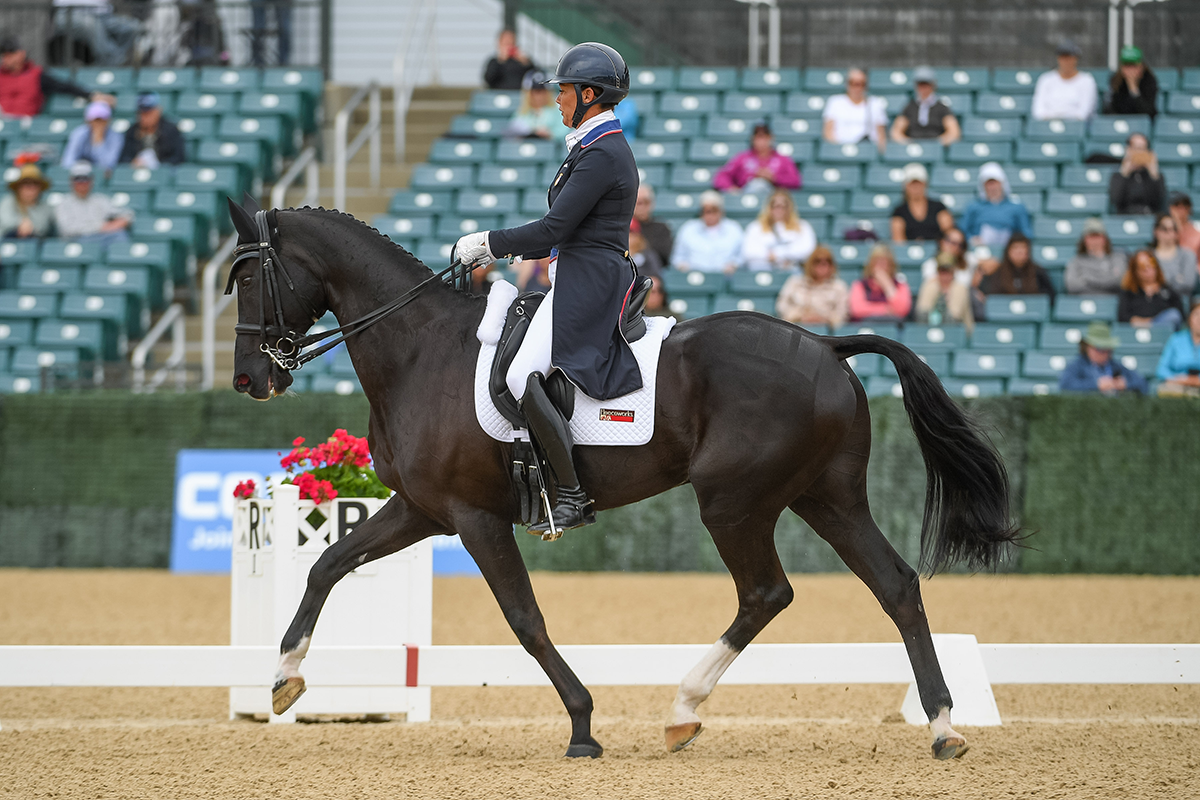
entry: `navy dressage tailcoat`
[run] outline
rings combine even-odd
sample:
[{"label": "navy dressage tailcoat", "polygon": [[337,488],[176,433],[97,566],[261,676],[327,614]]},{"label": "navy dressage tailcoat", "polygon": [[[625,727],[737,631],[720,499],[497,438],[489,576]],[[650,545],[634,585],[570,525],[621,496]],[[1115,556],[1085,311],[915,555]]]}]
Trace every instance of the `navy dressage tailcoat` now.
[{"label": "navy dressage tailcoat", "polygon": [[557,264],[553,298],[552,363],[588,396],[603,400],[626,394],[642,387],[640,372],[634,356],[620,329],[620,319],[635,275],[627,255],[629,231],[639,182],[634,157],[617,121],[613,120],[595,127],[569,152],[548,192],[549,211],[542,219],[522,226],[489,232],[489,247],[496,257],[546,258],[556,248]]}]

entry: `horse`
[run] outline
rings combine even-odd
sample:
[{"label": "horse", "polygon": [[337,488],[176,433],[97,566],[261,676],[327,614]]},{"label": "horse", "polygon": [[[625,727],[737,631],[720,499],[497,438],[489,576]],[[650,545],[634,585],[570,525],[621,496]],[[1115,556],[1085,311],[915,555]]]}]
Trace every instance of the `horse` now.
[{"label": "horse", "polygon": [[[951,725],[952,699],[941,672],[921,598],[918,573],[899,556],[872,519],[865,485],[872,433],[866,393],[846,359],[860,353],[880,353],[894,363],[928,476],[919,565],[928,575],[961,560],[976,569],[995,567],[1023,535],[1010,518],[1008,473],[989,439],[947,394],[933,371],[903,344],[876,335],[822,336],[764,314],[736,311],[681,322],[666,337],[660,353],[653,437],[641,446],[578,446],[575,458],[582,484],[600,510],[624,506],[689,482],[695,489],[701,517],[735,583],[739,607],[731,624],[679,686],[665,726],[665,745],[673,752],[692,744],[702,729],[697,709],[735,658],[794,597],[772,538],[777,520],[787,508],[802,517],[868,587],[897,627],[909,657],[938,760],[962,756],[969,744]],[[544,669],[572,720],[567,757],[599,757],[604,750],[591,734],[592,697],[551,642],[514,534],[518,513],[511,475],[511,445],[491,439],[475,421],[473,382],[486,299],[439,279],[411,254],[350,214],[313,208],[262,211],[248,198],[245,207],[228,201],[240,242],[226,292],[237,286],[238,316],[233,387],[264,402],[287,391],[296,362],[280,357],[309,341],[300,336],[328,309],[339,321],[373,319],[371,326],[349,325],[345,344],[370,407],[369,442],[378,476],[395,493],[378,513],[324,551],[310,571],[303,597],[281,644],[272,708],[282,714],[305,689],[299,667],[330,589],[352,569],[433,536],[459,534],[522,646]]]}]

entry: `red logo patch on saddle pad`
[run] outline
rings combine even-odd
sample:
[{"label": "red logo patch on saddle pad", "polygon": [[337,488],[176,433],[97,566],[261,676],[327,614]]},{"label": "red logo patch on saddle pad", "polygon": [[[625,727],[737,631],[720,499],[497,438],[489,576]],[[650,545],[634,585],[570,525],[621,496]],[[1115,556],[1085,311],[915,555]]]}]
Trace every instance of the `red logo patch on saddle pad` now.
[{"label": "red logo patch on saddle pad", "polygon": [[610,409],[602,408],[599,411],[599,421],[619,422],[634,423],[635,411],[631,410]]}]

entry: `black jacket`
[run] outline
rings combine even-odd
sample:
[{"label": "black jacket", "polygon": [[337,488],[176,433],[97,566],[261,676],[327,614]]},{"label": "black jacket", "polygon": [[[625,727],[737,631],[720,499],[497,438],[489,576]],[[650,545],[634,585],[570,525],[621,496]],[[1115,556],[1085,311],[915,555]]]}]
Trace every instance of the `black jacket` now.
[{"label": "black jacket", "polygon": [[522,62],[516,59],[511,59],[501,62],[498,58],[494,57],[489,60],[485,68],[484,77],[485,84],[491,89],[500,90],[518,90],[522,88],[522,82],[526,73],[535,68],[532,62]]},{"label": "black jacket", "polygon": [[[164,117],[160,119],[157,134],[154,139],[153,148],[161,164],[178,164],[186,161],[186,152],[183,136],[176,126]],[[139,126],[135,122],[126,132],[122,151],[119,159],[120,163],[130,163],[144,149],[150,146],[150,142],[140,134]]]},{"label": "black jacket", "polygon": [[1158,91],[1157,79],[1150,70],[1146,69],[1138,86],[1139,95],[1135,97],[1129,92],[1128,87],[1123,78],[1116,84],[1116,90],[1112,89],[1110,83],[1110,96],[1106,105],[1105,113],[1127,115],[1148,115],[1153,118],[1156,113],[1156,103]]},{"label": "black jacket", "polygon": [[629,232],[639,181],[634,157],[617,121],[613,120],[596,127],[570,151],[547,194],[550,209],[543,219],[514,228],[492,231],[489,235],[490,250],[498,257],[543,258],[556,248],[558,257],[553,304],[552,365],[563,370],[571,381],[590,397],[607,400],[636,390],[642,387],[639,365],[620,331],[620,318],[635,273],[627,256]]},{"label": "black jacket", "polygon": [[1138,214],[1161,213],[1166,211],[1167,190],[1164,179],[1161,174],[1156,178],[1152,178],[1146,168],[1142,167],[1132,172],[1127,178],[1118,171],[1113,173],[1110,179],[1109,198],[1115,214]]},{"label": "black jacket", "polygon": [[1120,291],[1118,305],[1118,322],[1129,322],[1132,317],[1143,317],[1152,319],[1166,310],[1174,308],[1184,315],[1183,304],[1181,298],[1170,286],[1164,285],[1156,294],[1147,296],[1142,290],[1132,292],[1125,290]]}]

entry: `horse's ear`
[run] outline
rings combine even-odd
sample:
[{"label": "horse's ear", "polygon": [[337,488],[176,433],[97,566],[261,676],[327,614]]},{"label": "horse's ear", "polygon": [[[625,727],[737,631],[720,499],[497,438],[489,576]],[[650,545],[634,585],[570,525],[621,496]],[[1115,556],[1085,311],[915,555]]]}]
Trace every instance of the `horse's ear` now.
[{"label": "horse's ear", "polygon": [[252,242],[257,240],[258,236],[257,228],[252,213],[236,203],[232,198],[227,197],[231,219],[241,241]]},{"label": "horse's ear", "polygon": [[257,200],[248,192],[244,192],[243,207],[249,212],[252,218],[258,211],[262,210]]}]

